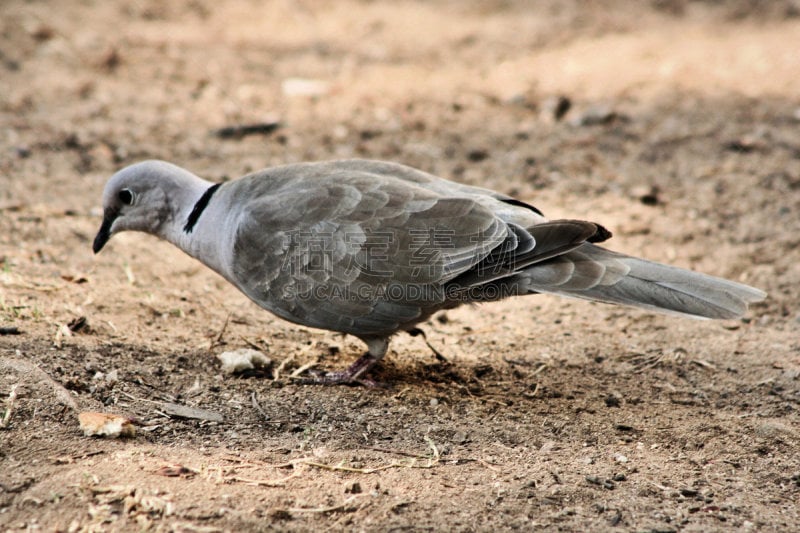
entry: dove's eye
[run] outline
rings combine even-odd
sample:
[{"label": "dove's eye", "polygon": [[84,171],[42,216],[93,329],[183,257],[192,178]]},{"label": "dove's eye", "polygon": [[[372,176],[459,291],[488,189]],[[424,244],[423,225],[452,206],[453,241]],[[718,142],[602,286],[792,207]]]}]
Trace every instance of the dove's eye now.
[{"label": "dove's eye", "polygon": [[118,196],[120,202],[126,205],[132,205],[134,201],[134,195],[132,191],[128,189],[123,189],[119,191]]}]

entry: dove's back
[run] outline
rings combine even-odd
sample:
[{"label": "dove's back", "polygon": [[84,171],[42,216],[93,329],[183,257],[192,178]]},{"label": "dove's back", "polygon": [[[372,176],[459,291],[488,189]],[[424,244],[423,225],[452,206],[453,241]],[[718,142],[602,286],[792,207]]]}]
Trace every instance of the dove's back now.
[{"label": "dove's back", "polygon": [[536,208],[491,190],[459,184],[401,165],[375,161],[351,160],[325,163],[304,163],[267,169],[224,184],[214,198],[217,205],[206,222],[222,234],[213,239],[226,245],[223,275],[263,307],[284,318],[305,325],[360,335],[386,335],[410,327],[442,308],[524,294],[547,293],[707,318],[731,318],[743,315],[748,304],[765,298],[765,293],[745,285],[608,251],[595,244],[611,236],[601,225],[580,221],[548,221]]}]

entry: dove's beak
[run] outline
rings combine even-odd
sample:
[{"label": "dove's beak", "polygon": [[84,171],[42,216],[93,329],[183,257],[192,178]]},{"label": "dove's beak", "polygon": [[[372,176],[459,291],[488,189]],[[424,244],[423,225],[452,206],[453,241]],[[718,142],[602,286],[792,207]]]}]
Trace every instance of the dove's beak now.
[{"label": "dove's beak", "polygon": [[111,230],[113,223],[117,217],[117,213],[106,210],[104,216],[101,226],[93,242],[93,252],[96,254],[101,250],[111,237]]}]

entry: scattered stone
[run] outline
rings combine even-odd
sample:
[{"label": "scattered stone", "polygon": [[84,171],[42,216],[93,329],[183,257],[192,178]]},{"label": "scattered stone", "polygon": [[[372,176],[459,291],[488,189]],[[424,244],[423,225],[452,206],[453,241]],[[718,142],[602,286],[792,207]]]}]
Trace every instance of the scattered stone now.
[{"label": "scattered stone", "polygon": [[68,325],[64,324],[60,324],[57,329],[53,339],[53,344],[55,347],[60,349],[63,345],[64,339],[72,337],[72,332]]},{"label": "scattered stone", "polygon": [[55,30],[51,26],[44,24],[39,24],[30,31],[30,34],[32,38],[39,42],[47,41],[53,38],[56,34]]},{"label": "scattered stone", "polygon": [[330,90],[330,83],[320,80],[297,78],[287,78],[282,83],[282,91],[284,95],[291,96],[295,96],[316,97],[326,95]]},{"label": "scattered stone", "polygon": [[473,149],[467,152],[467,159],[472,162],[481,162],[489,157],[489,151],[485,149],[481,148],[476,148],[478,149]]},{"label": "scattered stone", "polygon": [[572,103],[571,99],[563,95],[556,96],[545,99],[542,105],[542,111],[545,115],[545,119],[551,119],[557,122],[562,120],[572,107]]},{"label": "scattered stone", "polygon": [[293,518],[291,514],[288,510],[282,509],[274,509],[269,512],[269,517],[275,520],[290,520]]},{"label": "scattered stone", "polygon": [[632,189],[631,193],[634,198],[638,199],[638,201],[645,205],[651,206],[655,206],[663,203],[660,197],[661,192],[659,187],[655,185],[641,185]]},{"label": "scattered stone", "polygon": [[89,326],[88,321],[86,317],[77,317],[70,321],[67,326],[71,332],[76,333],[80,332],[87,333],[89,332]]},{"label": "scattered stone", "polygon": [[755,434],[759,437],[766,439],[779,439],[784,437],[797,438],[799,433],[789,425],[777,420],[767,420],[759,424],[755,429]]},{"label": "scattered stone", "polygon": [[119,380],[119,374],[117,369],[114,369],[106,374],[105,376],[105,380],[107,384],[112,385],[116,384]]},{"label": "scattered stone", "polygon": [[354,481],[346,486],[345,489],[345,494],[360,494],[362,493],[362,489],[359,483],[360,482]]},{"label": "scattered stone", "polygon": [[609,106],[603,105],[593,105],[586,109],[571,122],[575,126],[585,126],[604,125],[609,124],[624,117]]},{"label": "scattered stone", "polygon": [[98,59],[97,63],[100,68],[109,71],[113,71],[121,64],[122,60],[121,56],[117,48],[112,46],[104,51]]},{"label": "scattered stone", "polygon": [[[517,93],[504,100],[506,104],[511,105],[523,107],[533,107],[533,105],[525,94]],[[461,104],[454,104],[454,110],[456,111],[460,111],[464,108]],[[456,105],[459,109],[455,109]]]},{"label": "scattered stone", "polygon": [[494,372],[494,368],[488,364],[483,364],[476,366],[473,370],[475,377],[482,378]]},{"label": "scattered stone", "polygon": [[723,145],[725,150],[745,154],[765,150],[766,146],[762,139],[756,135],[746,135],[742,137],[728,142]]},{"label": "scattered stone", "polygon": [[157,475],[168,477],[192,477],[198,472],[179,464],[171,464],[169,465],[164,465],[154,472]]},{"label": "scattered stone", "polygon": [[610,408],[617,408],[621,406],[621,402],[620,398],[612,394],[609,394],[604,400],[606,406]]},{"label": "scattered stone", "polygon": [[[61,276],[62,279],[68,282],[79,284],[87,283],[90,280],[85,276],[75,276],[67,274]],[[77,216],[77,213],[67,211],[65,214],[67,216]]]},{"label": "scattered stone", "polygon": [[547,441],[541,446],[539,451],[542,453],[548,453],[554,451],[558,449],[557,443],[556,442],[551,440],[552,441]]}]

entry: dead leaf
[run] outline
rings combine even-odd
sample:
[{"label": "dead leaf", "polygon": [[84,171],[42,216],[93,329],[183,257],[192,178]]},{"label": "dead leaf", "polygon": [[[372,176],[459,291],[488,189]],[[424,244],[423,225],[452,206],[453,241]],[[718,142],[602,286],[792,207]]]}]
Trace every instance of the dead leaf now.
[{"label": "dead leaf", "polygon": [[224,419],[222,415],[217,412],[188,406],[174,403],[167,402],[162,404],[163,411],[167,414],[174,417],[182,418],[203,420],[215,422],[222,422]]},{"label": "dead leaf", "polygon": [[62,275],[61,278],[66,281],[74,283],[79,284],[87,283],[90,280],[85,276]]},{"label": "dead leaf", "polygon": [[155,474],[167,477],[189,477],[194,475],[197,473],[195,470],[191,469],[179,464],[172,464],[170,465],[165,465],[155,471]]},{"label": "dead leaf", "polygon": [[80,426],[86,436],[96,436],[117,438],[118,437],[133,437],[136,433],[136,429],[132,419],[122,416],[108,413],[88,412],[83,412],[78,415]]}]

